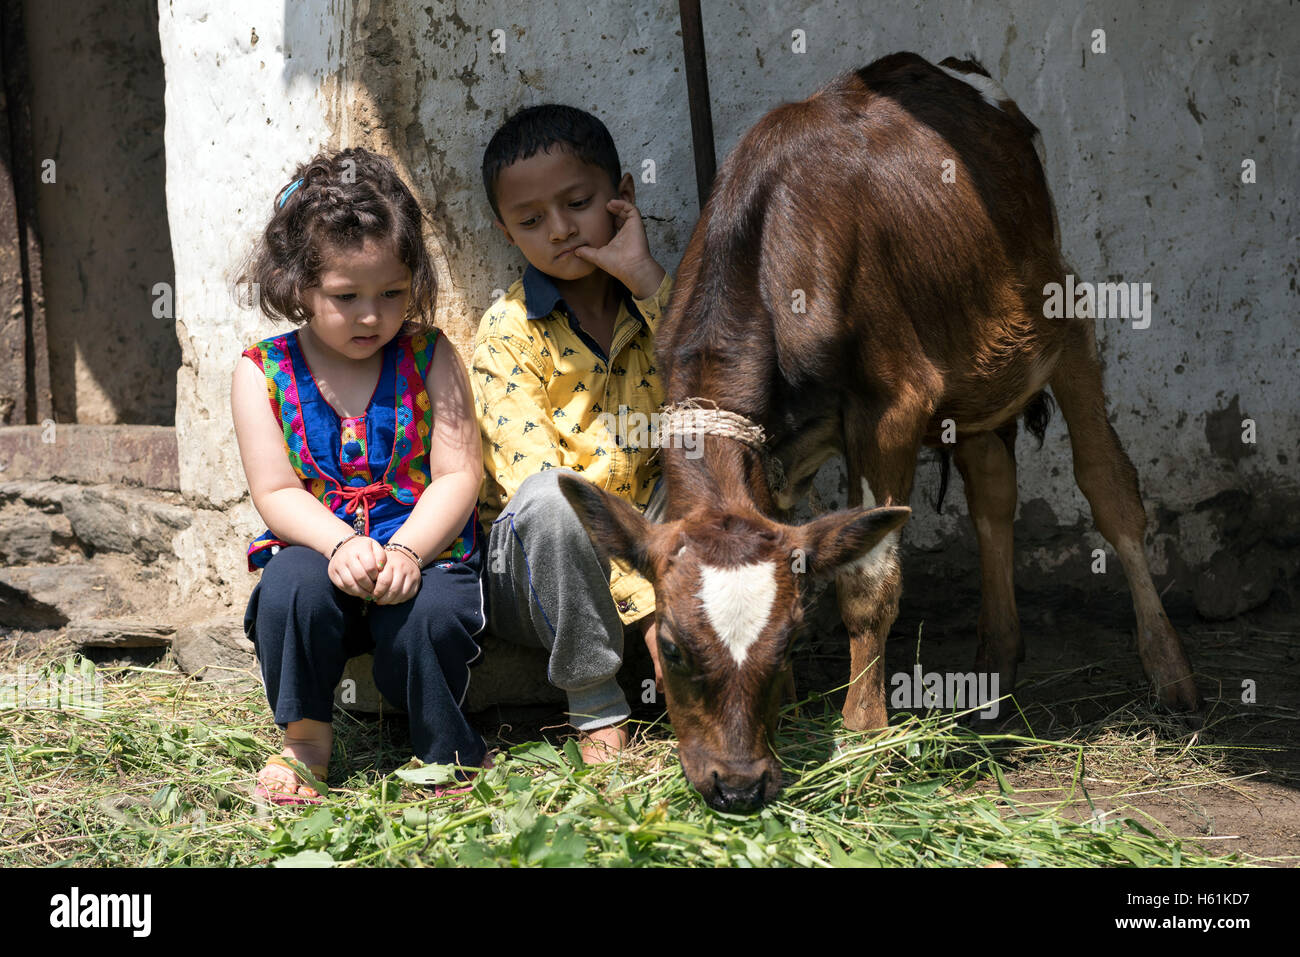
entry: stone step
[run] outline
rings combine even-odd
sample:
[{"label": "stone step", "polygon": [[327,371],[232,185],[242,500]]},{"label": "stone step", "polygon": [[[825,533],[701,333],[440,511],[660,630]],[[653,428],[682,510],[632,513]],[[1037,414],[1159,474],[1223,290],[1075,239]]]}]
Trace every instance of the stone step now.
[{"label": "stone step", "polygon": [[164,490],[180,491],[176,429],[168,426],[51,424],[0,427],[0,480],[29,482],[56,479],[66,483],[96,484],[114,484]]},{"label": "stone step", "polygon": [[100,619],[138,619],[158,621],[160,603],[164,606],[171,584],[168,575],[170,568],[145,566],[126,555],[107,553],[79,561],[56,564],[0,568],[0,628],[38,630]]},{"label": "stone step", "polygon": [[70,623],[65,630],[66,637],[81,648],[132,648],[165,647],[171,643],[177,626],[133,619],[90,619]]},{"label": "stone step", "polygon": [[41,631],[63,627],[69,619],[57,606],[34,598],[21,587],[12,586],[3,580],[3,571],[0,571],[0,629],[20,629],[28,631]]},{"label": "stone step", "polygon": [[7,564],[59,561],[78,553],[113,552],[128,554],[143,562],[174,555],[174,536],[191,525],[192,515],[179,493],[108,485],[83,486],[50,481],[0,481],[0,559]]},{"label": "stone step", "polygon": [[253,645],[244,634],[242,616],[228,615],[183,625],[177,629],[171,640],[173,656],[180,670],[204,680],[218,680],[229,681],[238,686],[260,686],[260,678]]},{"label": "stone step", "polygon": [[4,494],[0,492],[0,556],[0,564],[7,566],[55,562],[84,554],[76,539],[70,522],[62,510],[61,504],[41,506],[21,501],[4,501]]}]

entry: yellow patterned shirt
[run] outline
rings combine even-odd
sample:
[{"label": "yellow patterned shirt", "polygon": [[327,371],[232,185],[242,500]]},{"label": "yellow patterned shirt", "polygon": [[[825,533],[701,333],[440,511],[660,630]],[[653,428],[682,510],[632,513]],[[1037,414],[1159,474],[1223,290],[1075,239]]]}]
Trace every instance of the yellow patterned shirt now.
[{"label": "yellow patterned shirt", "polygon": [[[653,358],[654,337],[672,285],[668,275],[650,298],[636,301],[629,294],[619,307],[609,357],[579,325],[551,279],[532,266],[484,315],[476,337],[471,377],[483,444],[485,475],[478,506],[484,522],[493,522],[528,475],[556,467],[570,468],[595,484],[644,510],[661,474],[649,437],[652,418],[663,402],[662,386]],[[653,586],[617,559],[611,565],[610,588],[622,621],[627,625],[654,611]]]}]

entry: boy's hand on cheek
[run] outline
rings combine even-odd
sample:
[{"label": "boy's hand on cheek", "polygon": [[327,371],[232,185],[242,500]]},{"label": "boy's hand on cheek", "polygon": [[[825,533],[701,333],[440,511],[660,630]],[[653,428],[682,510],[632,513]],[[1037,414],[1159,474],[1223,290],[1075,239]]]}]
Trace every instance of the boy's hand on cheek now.
[{"label": "boy's hand on cheek", "polygon": [[634,205],[620,198],[608,201],[607,210],[618,218],[617,232],[608,244],[602,247],[581,246],[574,250],[572,255],[596,266],[624,284],[636,299],[646,299],[653,295],[666,273],[650,254],[642,218]]}]

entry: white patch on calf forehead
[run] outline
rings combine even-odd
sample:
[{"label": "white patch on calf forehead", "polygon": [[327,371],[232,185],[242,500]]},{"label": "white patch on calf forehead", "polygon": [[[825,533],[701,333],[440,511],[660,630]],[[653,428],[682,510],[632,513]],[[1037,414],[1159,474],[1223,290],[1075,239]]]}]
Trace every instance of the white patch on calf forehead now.
[{"label": "white patch on calf forehead", "polygon": [[711,626],[738,666],[744,663],[749,649],[767,625],[776,593],[776,565],[769,562],[732,567],[700,566],[701,586],[697,594],[701,601]]},{"label": "white patch on calf forehead", "polygon": [[969,85],[981,94],[985,100],[995,107],[1001,109],[999,102],[1011,99],[1000,85],[989,77],[976,73],[964,73],[942,66],[937,67],[952,77]]}]

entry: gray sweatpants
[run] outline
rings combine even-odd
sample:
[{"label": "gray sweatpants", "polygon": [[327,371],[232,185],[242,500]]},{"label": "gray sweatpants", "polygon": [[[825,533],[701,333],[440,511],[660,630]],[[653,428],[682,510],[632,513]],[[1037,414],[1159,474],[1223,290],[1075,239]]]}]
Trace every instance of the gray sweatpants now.
[{"label": "gray sweatpants", "polygon": [[[489,600],[488,629],[501,639],[544,648],[550,652],[548,678],[552,684],[566,692],[571,724],[581,730],[592,730],[626,720],[632,711],[615,676],[623,659],[623,626],[609,588],[609,567],[600,561],[585,528],[559,490],[557,478],[560,473],[581,477],[568,469],[552,469],[527,477],[493,524],[489,533],[485,575]],[[662,515],[663,497],[662,482],[656,489],[645,514],[653,522]]]}]

